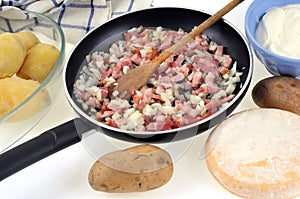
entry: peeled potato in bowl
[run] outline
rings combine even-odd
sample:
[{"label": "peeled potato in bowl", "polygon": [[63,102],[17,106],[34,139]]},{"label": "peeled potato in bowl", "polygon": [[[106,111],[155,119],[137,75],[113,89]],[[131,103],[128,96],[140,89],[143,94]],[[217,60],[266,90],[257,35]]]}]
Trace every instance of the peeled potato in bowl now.
[{"label": "peeled potato in bowl", "polygon": [[17,36],[12,33],[4,33],[0,34],[0,78],[10,77],[14,75],[21,67],[24,61],[26,54],[26,50],[23,44]]},{"label": "peeled potato in bowl", "polygon": [[21,40],[21,41],[24,45],[26,50],[26,52],[34,46],[39,43],[40,43],[40,41],[37,36],[33,33],[28,31],[24,31],[22,32],[18,32],[14,34]]},{"label": "peeled potato in bowl", "polygon": [[[4,117],[8,113],[18,106],[27,98],[40,86],[39,82],[32,80],[28,80],[17,78],[5,78],[0,80],[0,118]],[[47,90],[41,90],[38,94],[27,103],[15,114],[6,122],[15,122],[26,119],[31,117],[37,113],[42,110],[50,104],[50,97],[48,94]]]},{"label": "peeled potato in bowl", "polygon": [[25,79],[31,79],[41,82],[39,83],[43,82],[50,72],[54,66],[60,54],[60,51],[54,46],[49,44],[43,43],[39,43],[34,46],[28,51],[24,62],[20,70],[18,71],[17,76],[18,76]]}]

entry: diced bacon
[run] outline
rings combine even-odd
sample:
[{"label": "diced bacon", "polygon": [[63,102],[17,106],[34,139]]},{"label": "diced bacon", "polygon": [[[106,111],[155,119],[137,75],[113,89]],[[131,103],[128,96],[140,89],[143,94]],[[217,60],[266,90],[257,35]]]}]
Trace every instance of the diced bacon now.
[{"label": "diced bacon", "polygon": [[163,51],[172,46],[172,37],[168,37],[170,36],[166,37],[163,39],[163,42],[160,46],[160,50],[162,50]]},{"label": "diced bacon", "polygon": [[122,53],[116,43],[113,43],[110,49],[109,48],[110,52],[110,53],[115,54],[117,58],[118,58],[122,57]]},{"label": "diced bacon", "polygon": [[106,65],[111,64],[110,59],[109,57],[105,58],[104,59],[104,64]]},{"label": "diced bacon", "polygon": [[222,56],[226,59],[224,60],[222,65],[227,68],[229,68],[232,64],[232,58],[228,55],[224,55]]},{"label": "diced bacon", "polygon": [[127,100],[117,99],[113,99],[115,100],[111,100],[107,105],[107,108],[115,112],[116,111],[120,110],[121,109],[128,109],[130,106]]},{"label": "diced bacon", "polygon": [[189,73],[191,70],[189,66],[184,64],[185,65],[179,66],[177,68],[178,72],[182,73],[182,75],[183,73],[186,78],[189,74]]},{"label": "diced bacon", "polygon": [[165,72],[167,77],[173,78],[172,77],[177,75],[178,74],[178,70],[177,72],[176,68],[172,67],[171,67],[167,68],[167,70]]},{"label": "diced bacon", "polygon": [[178,111],[183,110],[184,102],[184,100],[182,99],[180,100],[175,100],[175,110]]},{"label": "diced bacon", "polygon": [[126,42],[129,43],[132,37],[132,33],[126,32],[125,34],[124,32],[124,37]]},{"label": "diced bacon", "polygon": [[149,122],[151,123],[147,123],[146,128],[147,131],[157,131],[158,129],[158,124],[154,122]]},{"label": "diced bacon", "polygon": [[216,111],[221,104],[222,104],[222,100],[218,99],[214,99],[216,100],[210,100],[209,103],[207,103],[205,107],[206,107],[207,110],[214,112],[216,112]]},{"label": "diced bacon", "polygon": [[103,80],[108,77],[112,74],[112,69],[108,69],[106,72],[105,70],[103,74],[102,72],[101,79],[102,80]]},{"label": "diced bacon", "polygon": [[100,90],[101,95],[101,99],[96,98],[100,101],[102,101],[108,97],[108,87],[101,87]]},{"label": "diced bacon", "polygon": [[145,105],[149,103],[152,99],[156,100],[160,100],[160,96],[156,94],[153,93],[153,89],[151,88],[147,88],[149,89],[146,89],[140,93],[138,94],[133,95],[133,99],[132,100],[135,105],[136,103],[136,109],[141,110],[142,110]]},{"label": "diced bacon", "polygon": [[206,104],[206,109],[213,112],[216,112],[221,105],[232,100],[234,96],[232,95],[231,95],[227,97],[222,99],[218,99],[210,100],[209,103]]},{"label": "diced bacon", "polygon": [[192,117],[196,117],[198,114],[198,112],[193,108],[191,106],[190,102],[188,103],[182,104],[184,105],[180,108],[186,113],[184,114],[187,114]]},{"label": "diced bacon", "polygon": [[179,73],[173,77],[172,78],[172,82],[177,82],[181,81],[185,78],[184,74],[180,73]]},{"label": "diced bacon", "polygon": [[212,73],[216,75],[214,76],[218,76],[218,63],[213,60],[212,59],[208,57],[204,57],[204,58],[198,56],[194,56],[193,59],[194,63],[194,67],[198,68],[204,72],[207,73],[211,72]]},{"label": "diced bacon", "polygon": [[221,56],[223,53],[223,51],[224,47],[219,45],[216,47],[215,54],[216,55],[217,55]]},{"label": "diced bacon", "polygon": [[119,128],[126,125],[127,123],[127,118],[120,118],[114,121],[114,122],[118,127]]},{"label": "diced bacon", "polygon": [[102,56],[98,55],[96,55],[94,59],[95,59],[95,63],[98,68],[100,68],[104,66],[104,60]]},{"label": "diced bacon", "polygon": [[202,75],[201,72],[197,71],[194,73],[194,75],[192,81],[192,87],[197,88],[200,83]]},{"label": "diced bacon", "polygon": [[195,95],[200,95],[198,94],[202,93],[206,95],[209,94],[209,90],[207,86],[206,85],[202,85],[204,86],[201,86],[198,88],[192,91],[192,94]]},{"label": "diced bacon", "polygon": [[110,120],[105,123],[108,125],[116,128],[120,127],[118,125],[114,120],[110,119]]},{"label": "diced bacon", "polygon": [[97,97],[89,97],[86,102],[86,103],[89,107],[98,108],[100,107],[100,103],[99,102],[96,98]]},{"label": "diced bacon", "polygon": [[[98,115],[97,113],[96,117],[103,118],[109,117],[113,115],[115,113],[112,111],[106,111],[102,112],[98,112]],[[102,114],[99,114],[100,113]]]},{"label": "diced bacon", "polygon": [[186,114],[185,114],[182,119],[183,126],[184,125],[188,125],[196,122],[200,120],[199,119],[198,117],[191,117],[190,115]]},{"label": "diced bacon", "polygon": [[146,127],[147,130],[152,131],[156,131],[163,130],[165,125],[166,117],[167,116],[162,115],[158,115],[155,117],[155,121],[154,122],[150,122]]},{"label": "diced bacon", "polygon": [[185,90],[189,90],[192,89],[192,85],[193,86],[191,82],[190,81],[186,81],[188,82],[185,82],[184,87]]},{"label": "diced bacon", "polygon": [[201,46],[206,47],[210,46],[209,45],[209,42],[208,44],[207,40],[202,40],[201,45]]},{"label": "diced bacon", "polygon": [[219,90],[220,92],[220,87],[215,84],[214,84],[207,86],[208,92],[209,94],[213,94],[218,92]]},{"label": "diced bacon", "polygon": [[120,60],[121,66],[127,66],[131,67],[132,66],[132,62],[130,58],[131,57],[124,56],[126,57],[121,58]]},{"label": "diced bacon", "polygon": [[158,83],[164,86],[165,87],[172,87],[172,83],[171,79],[167,76],[162,76],[164,77],[160,76],[158,80]]},{"label": "diced bacon", "polygon": [[147,36],[147,34],[153,33],[154,30],[150,29],[145,29],[144,31],[140,33],[140,36],[145,37],[143,36]]},{"label": "diced bacon", "polygon": [[153,89],[151,88],[147,88],[149,89],[144,90],[143,94],[148,98],[158,100],[160,100],[160,95],[156,94],[153,93]]},{"label": "diced bacon", "polygon": [[184,61],[184,56],[185,55],[182,54],[178,55],[178,56],[175,61],[175,66],[181,66]]},{"label": "diced bacon", "polygon": [[211,85],[215,84],[215,80],[216,76],[212,73],[211,72],[207,73],[207,74],[205,78],[205,83],[209,85]]},{"label": "diced bacon", "polygon": [[194,123],[208,117],[213,114],[234,98],[233,94],[237,82],[239,82],[241,73],[235,69],[236,65],[231,68],[233,59],[225,53],[224,47],[208,40],[205,36],[201,34],[170,56],[162,63],[159,66],[146,85],[140,89],[133,92],[130,101],[117,98],[115,99],[110,99],[108,93],[108,88],[122,75],[136,67],[152,60],[165,50],[181,39],[186,34],[183,30],[175,31],[166,31],[159,27],[156,30],[152,29],[145,29],[141,26],[128,30],[124,35],[124,40],[113,43],[107,52],[93,52],[93,54],[87,56],[87,64],[84,66],[78,79],[74,84],[74,95],[82,105],[83,109],[90,112],[97,121],[102,122],[107,125],[125,130],[146,131],[162,131],[176,128]]},{"label": "diced bacon", "polygon": [[136,64],[136,65],[140,65],[140,64],[142,60],[141,56],[138,54],[136,53],[132,55],[130,59],[132,59],[130,60]]},{"label": "diced bacon", "polygon": [[112,71],[112,77],[116,79],[116,77],[117,79],[119,75],[122,70],[122,66],[119,62],[118,64],[115,64],[115,66]]}]

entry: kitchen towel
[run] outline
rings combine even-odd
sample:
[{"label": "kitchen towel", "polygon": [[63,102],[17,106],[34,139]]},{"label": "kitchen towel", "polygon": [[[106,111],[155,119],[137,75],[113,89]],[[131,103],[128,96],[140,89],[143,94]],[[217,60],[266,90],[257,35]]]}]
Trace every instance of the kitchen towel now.
[{"label": "kitchen towel", "polygon": [[97,26],[112,18],[119,16],[125,13],[133,11],[151,7],[152,0],[0,0],[0,15],[12,7],[19,9],[27,10],[45,14],[55,20],[61,27],[64,33],[67,42],[73,44],[77,43],[85,34]]}]

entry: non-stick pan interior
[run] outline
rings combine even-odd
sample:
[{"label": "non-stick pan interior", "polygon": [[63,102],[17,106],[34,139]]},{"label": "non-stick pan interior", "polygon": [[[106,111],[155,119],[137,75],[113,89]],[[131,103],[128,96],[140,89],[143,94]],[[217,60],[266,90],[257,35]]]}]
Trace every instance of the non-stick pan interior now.
[{"label": "non-stick pan interior", "polygon": [[[110,44],[119,39],[122,33],[134,27],[138,27],[141,25],[145,27],[154,27],[161,26],[164,28],[176,30],[180,28],[184,29],[186,32],[190,32],[194,26],[198,25],[211,15],[202,12],[188,9],[178,8],[152,8],[127,14],[107,22],[96,28],[84,37],[77,45],[69,58],[66,69],[66,85],[69,95],[73,96],[73,86],[81,67],[85,60],[86,56],[95,50],[106,50]],[[235,92],[239,93],[241,85],[249,84],[249,75],[252,71],[252,61],[249,53],[249,49],[245,40],[232,26],[220,19],[218,22],[205,31],[203,33],[218,44],[225,46],[226,53],[230,54],[235,61],[237,61],[237,70],[242,71],[241,83],[237,87]],[[226,111],[226,115],[230,114],[238,104],[241,99],[240,99]],[[209,123],[207,125],[199,130],[203,130],[209,128]],[[245,89],[244,93],[238,97],[242,98],[247,89]]]},{"label": "non-stick pan interior", "polygon": [[[69,94],[72,95],[73,89],[73,83],[74,83],[82,63],[83,63],[87,55],[93,51],[98,44],[104,42],[108,45],[114,42],[116,38],[122,33],[133,27],[137,27],[141,25],[145,27],[154,27],[161,26],[165,28],[176,30],[181,28],[188,32],[195,26],[198,25],[210,16],[209,14],[193,10],[178,8],[156,8],[154,9],[150,9],[134,12],[112,20],[95,29],[89,34],[77,45],[68,61],[66,76],[66,82]],[[204,32],[209,38],[221,45],[225,46],[227,53],[231,55],[234,59],[238,61],[238,67],[250,66],[250,59],[248,49],[243,39],[236,30],[223,21],[221,20],[215,24]],[[246,74],[249,72],[247,71],[242,71]],[[242,76],[246,78],[247,75]],[[112,36],[117,35],[117,37]]]}]

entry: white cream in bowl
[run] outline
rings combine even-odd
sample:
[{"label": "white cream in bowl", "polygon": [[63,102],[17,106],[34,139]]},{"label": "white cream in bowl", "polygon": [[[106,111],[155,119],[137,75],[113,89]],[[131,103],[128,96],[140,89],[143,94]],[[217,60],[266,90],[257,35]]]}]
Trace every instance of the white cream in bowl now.
[{"label": "white cream in bowl", "polygon": [[273,8],[267,12],[259,23],[258,27],[256,31],[256,38],[260,44],[261,44],[266,48],[272,52],[285,57],[300,59],[300,4],[287,5],[289,6],[279,7]]}]

